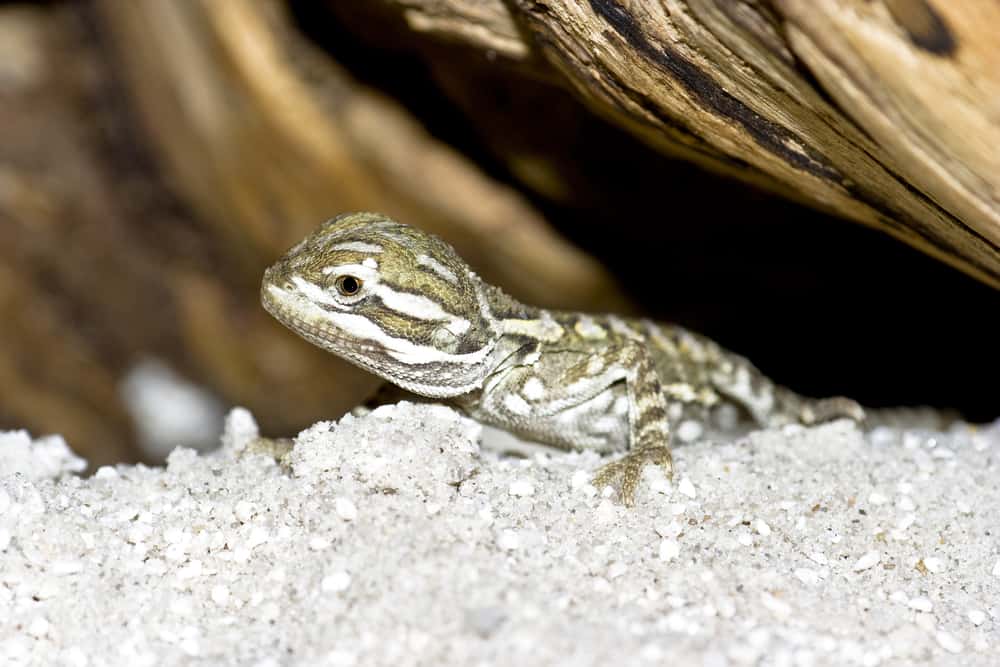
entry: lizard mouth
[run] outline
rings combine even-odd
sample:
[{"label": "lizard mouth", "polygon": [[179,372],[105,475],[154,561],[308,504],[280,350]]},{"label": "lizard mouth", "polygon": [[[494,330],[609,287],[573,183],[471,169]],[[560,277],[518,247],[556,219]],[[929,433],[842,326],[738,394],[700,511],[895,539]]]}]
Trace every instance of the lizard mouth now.
[{"label": "lizard mouth", "polygon": [[[291,291],[265,284],[261,292],[261,303],[265,310],[284,326],[306,340],[323,349],[345,357],[370,371],[370,363],[366,363],[366,358],[381,354],[382,350],[376,346],[365,343],[341,333],[333,323],[318,324],[297,313],[295,306],[288,303],[296,301]],[[277,296],[274,292],[279,292],[282,296]]]},{"label": "lizard mouth", "polygon": [[[266,274],[261,289],[261,303],[265,310],[283,325],[307,341],[326,351],[334,354],[371,373],[417,394],[434,397],[456,396],[478,388],[482,380],[480,373],[484,360],[491,350],[492,344],[465,354],[449,354],[385,335],[378,342],[369,338],[376,330],[364,326],[358,331],[345,330],[332,319],[341,312],[327,314],[325,308],[300,292],[294,284],[272,278]],[[446,369],[445,378],[441,377],[442,369]]]}]

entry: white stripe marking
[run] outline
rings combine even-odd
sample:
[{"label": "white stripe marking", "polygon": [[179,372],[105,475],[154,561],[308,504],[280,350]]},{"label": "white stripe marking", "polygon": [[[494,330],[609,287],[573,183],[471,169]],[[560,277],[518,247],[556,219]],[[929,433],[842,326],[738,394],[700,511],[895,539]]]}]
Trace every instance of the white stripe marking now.
[{"label": "white stripe marking", "polygon": [[641,334],[635,331],[620,317],[613,315],[608,315],[607,320],[612,331],[626,338],[642,342],[643,340]]},{"label": "white stripe marking", "polygon": [[607,333],[605,329],[599,325],[589,316],[580,316],[574,327],[578,334],[585,339],[603,339],[607,337]]},{"label": "white stripe marking", "polygon": [[605,368],[604,360],[599,356],[593,356],[588,361],[586,369],[586,373],[591,376],[599,374]]},{"label": "white stripe marking", "polygon": [[447,322],[446,328],[457,335],[461,335],[470,328],[471,324],[468,320],[451,314],[444,310],[439,303],[432,299],[424,296],[395,290],[384,284],[377,284],[371,288],[371,292],[380,297],[386,307],[399,313],[413,317],[421,320],[435,322]]},{"label": "white stripe marking", "polygon": [[449,268],[431,256],[421,254],[416,259],[418,265],[424,266],[430,269],[444,279],[453,283],[458,283],[458,276]]},{"label": "white stripe marking", "polygon": [[445,329],[455,336],[460,336],[466,333],[471,326],[471,323],[465,319],[455,317],[445,327]]},{"label": "white stripe marking", "polygon": [[545,387],[542,381],[536,377],[529,377],[524,383],[522,390],[524,397],[532,401],[536,401],[542,399],[546,393]]},{"label": "white stripe marking", "polygon": [[336,251],[341,250],[348,251],[365,252],[375,254],[384,252],[382,246],[377,244],[360,241],[348,241],[331,246],[329,250]]},{"label": "white stripe marking", "polygon": [[520,416],[525,416],[531,413],[531,407],[521,396],[512,393],[506,395],[503,402],[506,409],[513,414]]},{"label": "white stripe marking", "polygon": [[730,381],[725,386],[725,393],[739,401],[743,402],[756,417],[761,417],[765,415],[774,407],[774,397],[770,392],[754,395],[752,388],[751,377],[747,367],[739,366]]},{"label": "white stripe marking", "polygon": [[502,323],[504,333],[510,334],[523,335],[539,341],[548,342],[557,342],[562,336],[565,330],[547,313],[543,312],[540,319],[505,319]]},{"label": "white stripe marking", "polygon": [[692,386],[686,383],[678,382],[667,384],[662,386],[662,391],[671,397],[681,401],[688,402],[694,401],[697,396]]},{"label": "white stripe marking", "polygon": [[370,266],[363,264],[344,264],[325,267],[321,270],[324,275],[334,274],[346,274],[353,275],[360,278],[366,282],[373,282],[378,276],[378,272]]},{"label": "white stripe marking", "polygon": [[591,426],[591,430],[597,433],[606,434],[614,432],[620,427],[622,421],[619,417],[605,415],[599,418],[594,421]]},{"label": "white stripe marking", "polygon": [[663,397],[659,394],[654,394],[642,394],[637,397],[636,402],[640,412],[644,412],[650,408],[663,405]]},{"label": "white stripe marking", "polygon": [[[325,268],[322,272],[355,275],[365,283],[365,292],[379,296],[386,308],[405,315],[432,322],[445,322],[445,328],[454,335],[461,336],[471,328],[471,322],[464,318],[453,315],[444,310],[436,301],[424,296],[398,291],[385,284],[379,282],[377,272],[366,266],[351,264]],[[313,303],[331,306],[340,310],[347,310],[354,301],[361,300],[363,293],[351,301],[351,297],[337,297],[321,287],[298,276],[293,276],[292,280],[301,295]],[[277,288],[271,286],[272,291]]]},{"label": "white stripe marking", "polygon": [[466,364],[474,365],[482,363],[490,351],[489,345],[473,352],[462,354],[450,354],[429,346],[420,346],[407,339],[390,336],[369,319],[363,316],[350,313],[333,312],[325,311],[314,304],[310,303],[314,310],[313,315],[328,322],[349,337],[371,341],[383,347],[388,355],[404,363],[410,364],[439,363]]},{"label": "white stripe marking", "polygon": [[275,303],[281,305],[270,312],[279,313],[283,310],[296,313],[289,325],[307,338],[322,337],[321,332],[328,329],[336,332],[333,342],[339,337],[372,343],[381,347],[386,354],[406,365],[429,363],[453,364],[457,368],[449,369],[444,377],[436,377],[433,382],[425,382],[423,378],[396,374],[376,363],[367,355],[355,352],[352,347],[340,347],[334,342],[316,343],[325,349],[345,357],[362,367],[412,392],[431,397],[445,397],[456,396],[481,387],[484,361],[492,351],[495,342],[490,341],[483,348],[467,354],[449,354],[431,347],[418,346],[407,340],[387,335],[376,325],[365,317],[349,313],[326,311],[304,291],[321,289],[299,278],[305,290],[285,290],[273,285],[267,285],[268,293]]},{"label": "white stripe marking", "polygon": [[[303,279],[298,276],[293,276],[291,279],[302,296],[314,303],[320,303],[342,309],[346,307],[337,301],[334,297],[321,287]],[[273,296],[282,300],[290,301],[287,292],[271,284],[269,290]]]}]

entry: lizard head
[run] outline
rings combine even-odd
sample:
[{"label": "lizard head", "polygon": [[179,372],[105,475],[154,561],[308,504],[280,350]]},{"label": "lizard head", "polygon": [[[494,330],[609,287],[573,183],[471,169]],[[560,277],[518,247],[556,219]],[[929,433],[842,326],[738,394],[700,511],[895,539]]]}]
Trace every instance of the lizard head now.
[{"label": "lizard head", "polygon": [[492,322],[483,284],[449,245],[434,236],[375,213],[351,213],[329,220],[265,271],[261,292],[263,307],[287,327],[314,344],[412,392],[431,397],[457,396],[479,387],[488,370],[488,361],[499,335]]}]

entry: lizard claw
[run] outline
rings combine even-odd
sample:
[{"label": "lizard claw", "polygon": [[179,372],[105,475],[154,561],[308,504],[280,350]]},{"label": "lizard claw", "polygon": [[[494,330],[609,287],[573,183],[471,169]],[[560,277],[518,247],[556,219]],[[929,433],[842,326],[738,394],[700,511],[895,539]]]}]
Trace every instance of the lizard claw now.
[{"label": "lizard claw", "polygon": [[629,508],[635,504],[635,493],[644,467],[648,464],[660,465],[669,479],[674,475],[670,450],[667,446],[651,446],[631,451],[619,459],[606,464],[599,469],[593,480],[592,484],[598,489],[602,489],[606,486],[617,488],[619,500]]}]

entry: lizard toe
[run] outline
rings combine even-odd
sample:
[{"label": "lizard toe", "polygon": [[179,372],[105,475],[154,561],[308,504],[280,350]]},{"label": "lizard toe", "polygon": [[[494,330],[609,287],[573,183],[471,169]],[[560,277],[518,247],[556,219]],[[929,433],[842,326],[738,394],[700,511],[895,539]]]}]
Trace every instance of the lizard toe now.
[{"label": "lizard toe", "polygon": [[642,475],[643,470],[647,464],[653,464],[662,467],[668,478],[672,478],[673,474],[672,458],[669,447],[663,446],[651,446],[630,451],[620,459],[606,464],[599,469],[592,482],[595,487],[599,489],[609,486],[617,490],[620,502],[627,506],[633,506],[635,502],[635,493]]}]

